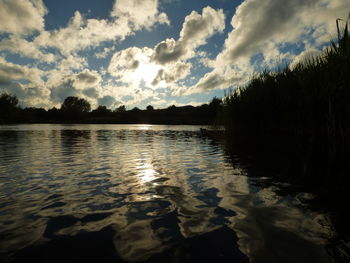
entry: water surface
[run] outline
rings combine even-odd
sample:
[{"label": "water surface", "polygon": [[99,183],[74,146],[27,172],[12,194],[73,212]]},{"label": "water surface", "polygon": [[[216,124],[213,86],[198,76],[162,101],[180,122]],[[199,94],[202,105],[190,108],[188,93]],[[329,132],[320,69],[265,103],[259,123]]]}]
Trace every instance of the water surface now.
[{"label": "water surface", "polygon": [[120,125],[14,125],[0,127],[0,251],[2,260],[19,262],[33,258],[38,262],[58,262],[65,260],[93,259],[102,262],[279,262],[333,262],[340,259],[347,260],[348,241],[337,239],[338,234],[334,229],[329,213],[308,208],[307,202],[314,197],[306,192],[280,193],[285,184],[273,181],[268,174],[258,178],[250,176],[248,172],[225,154],[223,142],[203,136],[199,131],[200,126]]}]

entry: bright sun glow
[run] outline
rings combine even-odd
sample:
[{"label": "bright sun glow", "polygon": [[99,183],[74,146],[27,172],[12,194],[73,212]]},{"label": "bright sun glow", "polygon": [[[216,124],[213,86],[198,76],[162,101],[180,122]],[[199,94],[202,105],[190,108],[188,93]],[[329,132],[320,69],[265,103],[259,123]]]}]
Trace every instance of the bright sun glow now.
[{"label": "bright sun glow", "polygon": [[138,64],[137,68],[133,71],[132,71],[130,76],[129,77],[131,81],[138,85],[140,82],[144,81],[147,86],[150,86],[154,79],[156,78],[159,71],[162,67],[159,65],[152,62],[151,61],[149,54],[140,52],[135,55],[135,59],[138,63]]},{"label": "bright sun glow", "polygon": [[160,68],[160,66],[152,63],[143,63],[141,62],[137,69],[134,72],[134,77],[138,82],[143,81],[145,81],[148,85],[152,83],[152,82],[156,77]]}]

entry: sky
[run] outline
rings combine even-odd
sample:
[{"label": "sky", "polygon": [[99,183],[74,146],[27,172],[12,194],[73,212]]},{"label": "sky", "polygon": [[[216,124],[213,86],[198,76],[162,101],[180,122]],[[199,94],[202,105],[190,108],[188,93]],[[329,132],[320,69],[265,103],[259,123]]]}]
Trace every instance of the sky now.
[{"label": "sky", "polygon": [[275,70],[286,65],[292,66],[305,59],[319,54],[336,36],[335,19],[340,18],[345,19],[350,11],[350,0],[160,0],[0,0],[0,93],[5,92],[16,95],[22,107],[59,108],[66,97],[75,96],[87,99],[94,109],[100,104],[112,109],[125,104],[129,109],[136,107],[144,109],[148,104],[160,109],[173,105],[198,105],[209,102],[213,97],[222,97],[231,90],[245,85],[253,75],[265,69]]}]

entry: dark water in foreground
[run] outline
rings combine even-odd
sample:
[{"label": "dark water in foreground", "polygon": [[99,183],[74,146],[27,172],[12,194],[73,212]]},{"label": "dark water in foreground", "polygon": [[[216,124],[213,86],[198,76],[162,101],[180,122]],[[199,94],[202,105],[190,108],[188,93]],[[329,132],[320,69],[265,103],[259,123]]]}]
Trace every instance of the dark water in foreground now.
[{"label": "dark water in foreground", "polygon": [[336,262],[342,259],[347,262],[348,241],[339,238],[327,211],[318,211],[309,207],[308,202],[314,197],[309,193],[279,191],[287,185],[272,181],[268,174],[259,178],[250,176],[239,164],[239,159],[234,162],[225,154],[223,143],[201,136],[198,126],[87,125],[16,125],[0,127],[0,261],[28,262],[33,259],[37,262],[80,262],[84,260],[94,260],[98,262],[309,262]]}]

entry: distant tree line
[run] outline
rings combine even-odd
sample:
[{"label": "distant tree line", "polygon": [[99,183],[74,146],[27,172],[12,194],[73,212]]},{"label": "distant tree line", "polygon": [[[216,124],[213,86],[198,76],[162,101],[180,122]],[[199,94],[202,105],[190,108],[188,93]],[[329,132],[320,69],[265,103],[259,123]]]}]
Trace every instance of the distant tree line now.
[{"label": "distant tree line", "polygon": [[0,123],[85,123],[136,124],[213,124],[217,121],[217,117],[222,108],[222,100],[215,97],[210,103],[195,107],[190,105],[181,107],[173,105],[165,109],[154,109],[153,105],[148,105],[144,111],[136,107],[130,110],[126,109],[125,105],[122,105],[113,110],[101,105],[91,111],[91,104],[85,99],[71,96],[66,98],[59,109],[55,108],[48,109],[31,107],[23,108],[18,107],[18,100],[16,96],[11,94],[3,93],[0,96]]}]

